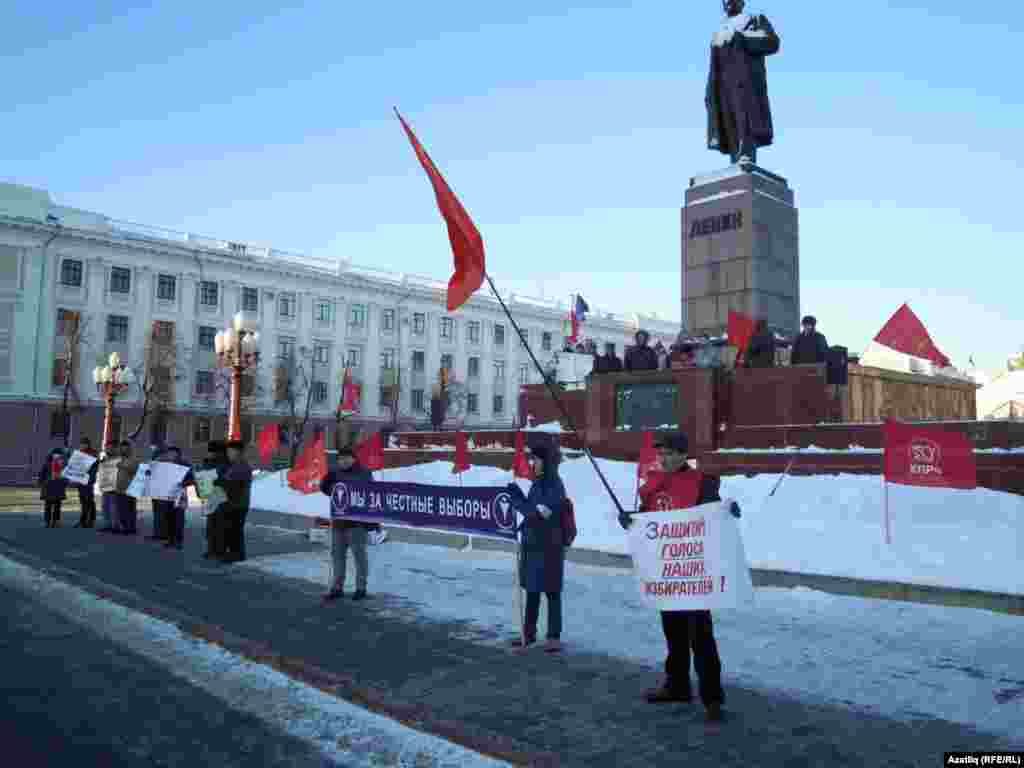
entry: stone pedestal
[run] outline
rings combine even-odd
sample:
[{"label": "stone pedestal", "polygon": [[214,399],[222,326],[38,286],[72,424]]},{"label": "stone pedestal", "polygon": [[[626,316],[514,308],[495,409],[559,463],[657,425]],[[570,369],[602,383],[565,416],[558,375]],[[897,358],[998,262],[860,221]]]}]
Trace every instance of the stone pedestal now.
[{"label": "stone pedestal", "polygon": [[685,196],[685,205],[682,210],[682,315],[684,326],[691,334],[720,334],[725,330],[730,310],[766,320],[771,328],[789,333],[797,332],[800,316],[798,214],[794,201],[794,195],[786,180],[754,165],[730,166],[719,172],[693,177]]}]

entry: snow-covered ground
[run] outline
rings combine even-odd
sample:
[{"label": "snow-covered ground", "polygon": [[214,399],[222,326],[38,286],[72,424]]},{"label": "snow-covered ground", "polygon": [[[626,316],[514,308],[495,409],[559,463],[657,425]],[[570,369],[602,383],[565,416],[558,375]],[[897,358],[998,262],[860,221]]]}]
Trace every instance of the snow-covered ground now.
[{"label": "snow-covered ground", "polygon": [[[744,513],[740,522],[751,567],[1019,594],[1024,593],[1024,497],[981,488],[971,491],[914,488],[889,484],[892,545],[884,544],[883,487],[879,476],[786,476],[773,497],[768,497],[780,475],[722,478],[722,496],[737,499]],[[579,533],[575,547],[622,554],[628,551],[627,539],[617,523],[616,512],[588,460],[565,461],[559,471],[574,502]],[[329,501],[322,493],[304,497],[283,486],[279,472],[255,482],[252,495],[254,507],[321,517],[329,517]],[[450,462],[431,463],[374,473],[381,481],[458,484]],[[633,463],[597,460],[624,507],[634,509],[636,467]],[[461,476],[463,485],[504,485],[512,480],[510,471],[475,465]]]},{"label": "snow-covered ground", "polygon": [[[833,596],[808,590],[757,589],[754,605],[737,610],[716,612],[714,620],[726,685],[789,693],[810,701],[831,703],[900,719],[941,718],[972,725],[991,733],[1020,737],[1024,713],[1024,674],[1020,662],[1020,639],[1024,634],[1024,618],[981,611]],[[400,598],[379,612],[407,619],[460,620],[471,625],[459,638],[496,646],[518,632],[512,574],[512,557],[508,554],[389,543],[371,551],[369,591]],[[578,649],[597,652],[652,665],[651,683],[655,685],[664,655],[664,641],[657,613],[642,604],[630,571],[568,564],[564,597],[564,639],[569,654]],[[253,559],[245,567],[328,585],[329,566],[326,552]],[[546,618],[542,607],[541,632]]]},{"label": "snow-covered ground", "polygon": [[488,758],[439,738],[415,730],[296,681],[264,665],[253,663],[208,643],[186,636],[176,627],[98,597],[0,555],[0,584],[30,596],[59,614],[102,635],[119,646],[140,655],[223,701],[226,705],[253,716],[279,730],[316,747],[324,757],[324,764],[349,767],[386,765],[409,768],[498,768],[509,764]]}]

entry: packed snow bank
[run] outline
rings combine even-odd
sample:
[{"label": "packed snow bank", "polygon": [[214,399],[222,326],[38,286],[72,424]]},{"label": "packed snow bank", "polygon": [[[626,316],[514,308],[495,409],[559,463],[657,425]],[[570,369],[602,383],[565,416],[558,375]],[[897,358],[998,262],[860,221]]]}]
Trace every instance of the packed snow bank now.
[{"label": "packed snow bank", "polygon": [[[969,491],[888,486],[893,544],[884,544],[883,513],[883,488],[880,477],[857,475],[786,476],[773,497],[767,496],[781,476],[764,474],[749,478],[739,476],[722,478],[722,496],[736,499],[741,506],[744,541],[751,567],[1011,593],[1024,595],[1024,497],[980,488]],[[617,522],[617,511],[587,460],[564,461],[559,472],[575,505],[578,536],[574,547],[624,554],[628,551],[627,539]],[[302,496],[282,485],[279,473],[253,483],[253,507],[324,517],[329,516],[329,502],[325,495]],[[436,462],[374,473],[382,481],[433,484],[459,484],[450,462]],[[635,509],[636,464],[597,459],[599,465],[624,507]],[[461,476],[464,486],[505,485],[513,480],[510,471],[475,465]]]},{"label": "packed snow bank", "polygon": [[557,422],[550,422],[535,426],[525,428],[521,431],[528,432],[538,432],[556,434],[563,434],[564,431],[560,423],[556,421]]},{"label": "packed snow bank", "polygon": [[[906,720],[943,718],[1019,739],[1024,712],[1024,681],[1020,672],[1020,640],[1024,618],[976,610],[834,596],[809,589],[759,589],[752,605],[714,612],[714,624],[726,688],[739,686]],[[486,645],[502,645],[518,631],[509,554],[389,543],[371,554],[369,589],[376,595],[374,614],[409,621],[442,621],[459,624],[459,638]],[[665,653],[665,643],[657,613],[642,603],[634,577],[628,571],[583,566],[569,562],[565,570],[563,640],[569,653],[579,650],[631,660],[651,667],[650,684],[656,685]],[[250,559],[245,566],[285,577],[304,578],[326,586],[331,568],[325,552]]]}]

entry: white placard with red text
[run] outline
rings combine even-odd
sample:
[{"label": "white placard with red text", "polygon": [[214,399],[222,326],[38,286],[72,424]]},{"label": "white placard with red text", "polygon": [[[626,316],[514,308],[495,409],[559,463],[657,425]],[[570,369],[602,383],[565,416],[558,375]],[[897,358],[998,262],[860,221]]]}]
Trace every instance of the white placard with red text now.
[{"label": "white placard with red text", "polygon": [[628,534],[634,569],[643,602],[659,610],[691,610],[732,608],[753,601],[753,587],[738,522],[719,501],[687,509],[634,514]]}]

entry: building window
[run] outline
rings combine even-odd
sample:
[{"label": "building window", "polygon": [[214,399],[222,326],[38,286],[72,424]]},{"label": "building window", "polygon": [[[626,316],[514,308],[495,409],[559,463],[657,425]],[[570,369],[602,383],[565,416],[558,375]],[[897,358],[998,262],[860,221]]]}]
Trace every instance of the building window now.
[{"label": "building window", "polygon": [[62,438],[65,433],[65,425],[67,412],[62,410],[56,410],[51,412],[50,423],[50,438]]},{"label": "building window", "polygon": [[541,346],[542,350],[547,352],[552,350],[552,334],[549,332],[543,332],[541,339]]},{"label": "building window", "polygon": [[256,380],[254,375],[247,373],[242,376],[240,382],[240,393],[241,397],[248,398],[254,397],[256,390]]},{"label": "building window", "polygon": [[424,313],[414,313],[413,318],[413,333],[417,335],[424,335],[426,328],[426,317]]},{"label": "building window", "polygon": [[314,313],[314,317],[317,323],[321,325],[329,325],[331,321],[331,302],[324,300],[318,300],[315,305]]},{"label": "building window", "polygon": [[259,302],[259,297],[258,290],[254,288],[243,287],[242,292],[242,311],[249,313],[254,313],[258,312]]},{"label": "building window", "polygon": [[454,360],[452,354],[443,354],[441,357],[441,368],[447,371],[452,371],[454,368]]},{"label": "building window", "polygon": [[423,412],[425,409],[425,394],[423,389],[413,389],[411,392],[412,407],[415,412]]},{"label": "building window", "polygon": [[169,399],[171,395],[171,382],[172,380],[170,368],[163,366],[152,367],[149,372],[149,376],[151,380],[151,393],[158,399],[165,401]]},{"label": "building window", "polygon": [[495,324],[494,329],[494,342],[495,346],[502,347],[505,343],[505,327],[501,324]]},{"label": "building window", "polygon": [[80,260],[66,259],[61,263],[61,272],[60,281],[62,285],[70,287],[81,287],[83,274],[83,265]]},{"label": "building window", "polygon": [[110,315],[107,319],[107,325],[106,342],[125,344],[128,342],[128,328],[129,318],[124,316]]},{"label": "building window", "polygon": [[176,300],[176,279],[173,275],[158,274],[157,294],[158,300],[172,302]]},{"label": "building window", "polygon": [[361,328],[366,326],[366,306],[362,304],[351,304],[349,311],[349,327]]},{"label": "building window", "polygon": [[314,362],[318,364],[325,364],[329,363],[329,347],[325,345],[316,345],[314,348]]},{"label": "building window", "polygon": [[481,323],[478,321],[470,321],[467,325],[467,333],[469,342],[475,344],[479,344],[481,336]]},{"label": "building window", "polygon": [[210,442],[212,429],[211,419],[207,417],[196,417],[194,421],[193,442],[199,444]]},{"label": "building window", "polygon": [[391,396],[391,388],[382,386],[379,390],[379,406],[383,408],[389,407],[392,403]]},{"label": "building window", "polygon": [[283,338],[278,339],[278,357],[282,359],[290,359],[294,354],[295,349],[294,345],[295,343],[293,339]]},{"label": "building window", "polygon": [[395,327],[395,319],[396,311],[393,309],[385,309],[382,313],[382,330],[386,332],[393,332]]},{"label": "building window", "polygon": [[200,349],[205,350],[215,350],[215,339],[217,332],[215,327],[201,326],[199,329],[198,344]]},{"label": "building window", "polygon": [[381,366],[382,370],[391,370],[395,368],[395,363],[396,353],[394,349],[385,349],[381,354]]},{"label": "building window", "polygon": [[470,357],[468,360],[468,378],[475,378],[479,377],[480,369],[480,358],[476,357]]},{"label": "building window", "polygon": [[471,414],[479,414],[479,405],[478,394],[474,393],[467,393],[467,412]]},{"label": "building window", "polygon": [[219,284],[213,281],[202,281],[200,285],[200,304],[207,307],[215,307],[219,306]]},{"label": "building window", "polygon": [[495,380],[504,380],[505,376],[505,361],[495,361],[494,366]]},{"label": "building window", "polygon": [[175,326],[174,322],[168,321],[154,321],[152,334],[154,342],[165,344],[173,343],[175,335]]},{"label": "building window", "polygon": [[280,294],[278,302],[279,316],[283,318],[294,318],[296,309],[295,304],[295,297],[291,294]]},{"label": "building window", "polygon": [[493,400],[493,413],[496,415],[500,415],[504,413],[504,395],[494,395]]},{"label": "building window", "polygon": [[79,313],[71,310],[59,309],[57,317],[57,335],[66,337],[72,336],[78,331]]},{"label": "building window", "polygon": [[425,369],[425,352],[418,350],[412,352],[412,368],[414,372],[423,372]]},{"label": "building window", "polygon": [[129,294],[131,289],[131,270],[121,267],[112,267],[110,275],[110,292],[115,293]]},{"label": "building window", "polygon": [[60,387],[65,384],[68,368],[66,359],[62,356],[58,356],[54,358],[52,381],[52,387]]},{"label": "building window", "polygon": [[525,364],[520,365],[520,384],[525,385],[529,384],[529,374],[530,370],[529,365]]},{"label": "building window", "polygon": [[196,376],[196,395],[207,396],[214,394],[215,386],[214,373],[211,371],[197,371]]},{"label": "building window", "polygon": [[312,396],[314,403],[321,404],[326,402],[328,397],[328,390],[327,383],[322,381],[315,381],[313,384],[313,389]]},{"label": "building window", "polygon": [[613,343],[606,343],[604,346],[605,351],[605,355],[611,356],[616,354],[616,345]]},{"label": "building window", "polygon": [[360,363],[361,357],[359,348],[350,348],[347,350],[346,367],[354,369],[360,367]]},{"label": "building window", "polygon": [[442,317],[440,323],[440,334],[442,339],[448,340],[452,340],[454,333],[454,319],[447,317]]}]

